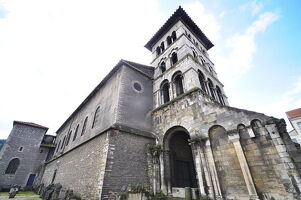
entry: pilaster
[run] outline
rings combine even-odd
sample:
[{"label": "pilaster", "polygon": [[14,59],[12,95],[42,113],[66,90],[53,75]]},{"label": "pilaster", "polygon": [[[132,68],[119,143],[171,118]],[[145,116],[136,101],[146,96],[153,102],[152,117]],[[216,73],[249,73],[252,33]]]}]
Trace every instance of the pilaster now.
[{"label": "pilaster", "polygon": [[240,139],[237,129],[232,129],[234,130],[227,131],[229,140],[230,141],[233,143],[239,162],[240,166],[247,188],[250,198],[250,199],[254,200],[257,199],[259,200],[256,190],[249,167],[248,165],[239,139]]}]

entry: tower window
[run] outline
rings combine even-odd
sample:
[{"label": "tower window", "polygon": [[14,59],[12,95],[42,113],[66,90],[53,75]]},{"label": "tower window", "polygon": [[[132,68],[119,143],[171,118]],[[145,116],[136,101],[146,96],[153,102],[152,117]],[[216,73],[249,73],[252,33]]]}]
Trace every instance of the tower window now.
[{"label": "tower window", "polygon": [[164,61],[160,64],[161,73],[162,72],[163,74],[166,70],[166,65]]},{"label": "tower window", "polygon": [[169,92],[169,84],[167,80],[165,80],[161,85],[161,92],[163,103],[166,103],[170,101]]},{"label": "tower window", "polygon": [[172,40],[170,36],[168,36],[167,39],[167,45],[169,46],[172,42]]},{"label": "tower window", "polygon": [[159,56],[161,52],[161,51],[160,47],[157,47],[156,50],[157,56]]},{"label": "tower window", "polygon": [[11,160],[8,165],[6,169],[5,174],[15,174],[20,164],[20,160],[17,158],[15,158]]},{"label": "tower window", "polygon": [[174,43],[177,38],[176,33],[177,32],[173,31],[171,36],[172,38],[172,40]]},{"label": "tower window", "polygon": [[92,126],[93,129],[95,126],[96,123],[97,125],[99,118],[100,114],[99,111],[100,107],[98,106],[95,112],[93,121]]},{"label": "tower window", "polygon": [[172,53],[171,61],[172,65],[173,65],[178,62],[178,60],[177,53],[175,52]]},{"label": "tower window", "polygon": [[210,92],[211,97],[214,99],[215,99],[214,91],[214,87],[212,82],[209,78],[208,80],[208,84]]},{"label": "tower window", "polygon": [[162,42],[160,46],[161,47],[161,51],[162,53],[165,49],[164,42]]},{"label": "tower window", "polygon": [[182,75],[180,72],[178,74],[177,72],[174,76],[173,80],[175,88],[176,94],[176,96],[178,96],[184,93],[183,83],[182,79]]},{"label": "tower window", "polygon": [[223,97],[223,95],[220,88],[218,87],[220,86],[216,86],[217,95],[219,100],[222,105],[225,105]]},{"label": "tower window", "polygon": [[86,117],[84,121],[84,122],[81,134],[82,135],[85,133],[88,119],[88,117]]},{"label": "tower window", "polygon": [[200,80],[201,89],[205,92],[206,92],[206,88],[205,77],[203,73],[199,70],[198,69],[199,82]]},{"label": "tower window", "polygon": [[18,151],[21,152],[23,151],[23,147],[21,147],[23,146],[19,147]]}]

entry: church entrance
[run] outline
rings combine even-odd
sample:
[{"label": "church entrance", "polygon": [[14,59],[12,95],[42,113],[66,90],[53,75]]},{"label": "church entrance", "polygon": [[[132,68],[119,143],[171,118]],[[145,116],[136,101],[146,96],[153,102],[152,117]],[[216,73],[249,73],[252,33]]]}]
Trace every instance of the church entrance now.
[{"label": "church entrance", "polygon": [[188,134],[184,131],[179,130],[181,131],[176,131],[170,135],[169,142],[170,167],[171,181],[171,186],[173,187],[184,188],[186,187],[197,188],[197,185],[195,169],[192,154],[191,148],[188,142],[190,138]]}]

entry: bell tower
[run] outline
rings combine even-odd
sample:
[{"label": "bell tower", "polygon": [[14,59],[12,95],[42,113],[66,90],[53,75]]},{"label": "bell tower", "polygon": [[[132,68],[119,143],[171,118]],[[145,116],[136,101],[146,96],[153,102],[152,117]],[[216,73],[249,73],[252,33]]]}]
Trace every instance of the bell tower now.
[{"label": "bell tower", "polygon": [[229,105],[223,89],[223,85],[219,80],[212,61],[211,61],[207,52],[213,45],[211,42],[180,6],[145,46],[145,47],[152,52],[152,60],[151,65],[155,68],[154,81],[154,107],[157,108],[169,102],[179,96],[187,92],[197,88],[200,88],[203,93],[208,96],[211,101],[221,105]]}]

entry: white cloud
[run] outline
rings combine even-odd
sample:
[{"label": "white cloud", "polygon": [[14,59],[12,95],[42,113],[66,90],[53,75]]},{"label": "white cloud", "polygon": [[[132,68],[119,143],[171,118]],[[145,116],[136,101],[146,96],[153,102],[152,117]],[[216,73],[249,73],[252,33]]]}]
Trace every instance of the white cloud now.
[{"label": "white cloud", "polygon": [[189,13],[189,15],[193,20],[199,27],[210,39],[213,43],[217,41],[221,36],[220,32],[221,26],[218,22],[215,16],[211,13],[207,11],[206,10],[203,4],[198,1],[194,1],[193,3],[185,4],[183,6],[184,10]]},{"label": "white cloud", "polygon": [[4,138],[9,134],[13,120],[32,121],[50,127],[49,133],[53,133],[67,118],[89,93],[113,67],[122,58],[146,64],[150,63],[151,55],[143,46],[163,23],[166,18],[160,11],[157,0],[114,0],[105,2],[97,0],[25,0],[0,0],[0,9],[7,11],[5,17],[0,19],[0,88],[1,92],[0,107],[0,138]]},{"label": "white cloud", "polygon": [[226,84],[232,84],[239,77],[240,77],[247,72],[253,67],[253,58],[256,51],[256,37],[258,33],[265,31],[267,27],[277,20],[279,16],[271,12],[267,12],[261,15],[260,15],[258,19],[251,24],[244,32],[240,34],[236,34],[230,38],[226,40],[225,46],[222,52],[221,47],[217,47],[217,51],[213,51],[213,57],[216,63],[216,67],[223,80],[225,80]]},{"label": "white cloud", "polygon": [[301,107],[301,74],[299,74],[299,76],[294,77],[286,81],[288,81],[292,83],[288,85],[287,90],[287,91],[277,98],[276,98],[271,102],[267,105],[262,105],[264,106],[259,107],[259,109],[270,115],[280,118],[284,118],[286,120],[288,127],[288,129],[292,129],[292,128],[285,114],[286,111],[288,111],[299,108]]},{"label": "white cloud", "polygon": [[239,9],[241,12],[250,11],[252,15],[256,15],[257,14],[261,11],[263,7],[262,3],[259,3],[255,0],[252,1],[247,3],[246,3],[240,6]]}]

